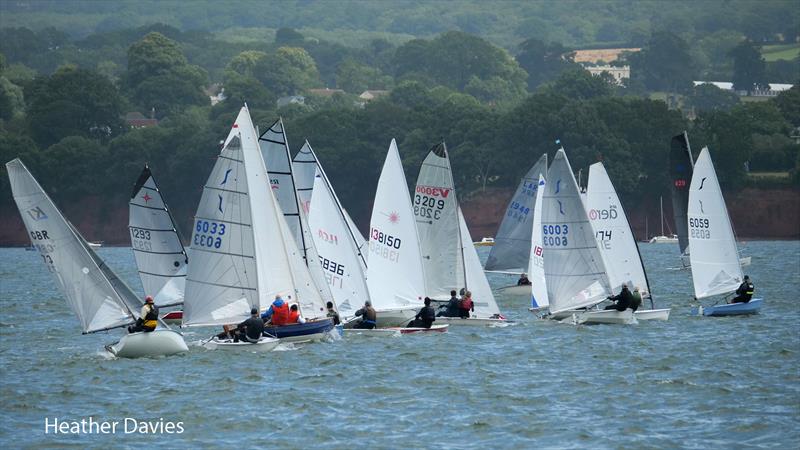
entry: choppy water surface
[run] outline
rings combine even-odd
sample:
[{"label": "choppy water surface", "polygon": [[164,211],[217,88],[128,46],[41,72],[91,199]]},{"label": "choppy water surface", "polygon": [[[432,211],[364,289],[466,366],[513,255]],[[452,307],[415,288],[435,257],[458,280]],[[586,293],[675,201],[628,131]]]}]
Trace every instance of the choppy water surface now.
[{"label": "choppy water surface", "polygon": [[[750,242],[742,247],[753,263],[747,270],[766,302],[762,315],[736,318],[697,318],[688,316],[692,288],[688,271],[668,269],[679,264],[676,244],[642,245],[641,249],[658,305],[673,307],[669,322],[643,322],[635,326],[574,327],[537,320],[526,311],[527,299],[497,298],[503,312],[517,324],[503,328],[457,328],[444,335],[369,338],[355,337],[264,354],[212,352],[192,345],[188,354],[170,358],[130,360],[107,358],[101,346],[117,339],[118,333],[83,336],[36,252],[0,248],[0,356],[0,441],[20,446],[58,446],[91,447],[157,445],[162,446],[311,448],[397,447],[492,448],[720,448],[743,447],[798,448],[800,444],[800,242]],[[183,422],[184,434],[151,436],[131,434],[77,436],[44,434],[44,419],[79,420],[90,416],[102,420],[138,419]],[[130,248],[102,248],[99,254],[137,289],[138,285]],[[188,330],[187,341],[197,342],[212,330]],[[515,280],[491,274],[490,283],[496,288]],[[484,259],[487,248],[478,249]]]}]

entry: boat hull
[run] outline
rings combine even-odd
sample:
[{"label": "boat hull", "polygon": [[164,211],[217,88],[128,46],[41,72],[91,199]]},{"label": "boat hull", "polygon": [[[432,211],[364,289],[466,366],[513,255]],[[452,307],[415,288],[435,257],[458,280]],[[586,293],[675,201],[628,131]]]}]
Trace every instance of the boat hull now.
[{"label": "boat hull", "polygon": [[525,296],[530,297],[532,293],[532,289],[531,285],[509,285],[511,286],[500,287],[497,291],[502,294],[512,296],[518,296],[522,297]]},{"label": "boat hull", "polygon": [[449,325],[447,324],[436,324],[438,325],[433,325],[429,328],[407,327],[399,327],[391,328],[399,331],[402,335],[409,334],[436,333],[444,333],[448,331]]},{"label": "boat hull", "polygon": [[[681,255],[681,262],[684,269],[687,269],[691,267],[690,256],[688,255]],[[740,266],[744,267],[751,265],[751,255],[746,257],[739,257]]]},{"label": "boat hull", "polygon": [[453,326],[494,326],[507,324],[509,320],[496,318],[477,318],[469,317],[471,318],[449,317],[436,317],[436,324],[447,324]]},{"label": "boat hull", "polygon": [[713,317],[717,317],[743,315],[747,315],[758,314],[763,304],[763,299],[755,298],[747,303],[736,303],[717,305],[705,307],[701,306],[692,310],[692,314]]},{"label": "boat hull", "polygon": [[639,321],[656,320],[667,321],[670,313],[670,309],[654,309],[652,310],[637,310],[634,314],[635,318]]},{"label": "boat hull", "polygon": [[304,342],[320,340],[324,339],[327,333],[334,328],[333,322],[331,318],[325,318],[317,320],[280,326],[265,326],[264,331],[265,336],[278,338],[283,342]]},{"label": "boat hull", "polygon": [[638,322],[631,308],[624,311],[610,310],[592,310],[588,311],[572,310],[560,311],[547,317],[561,322],[579,325],[610,324],[634,324]]},{"label": "boat hull", "polygon": [[128,334],[122,337],[117,343],[106,346],[107,351],[120,358],[133,358],[146,357],[167,356],[185,352],[188,352],[188,348],[183,338],[178,332],[171,330],[157,330],[152,332],[140,332]]},{"label": "boat hull", "polygon": [[220,340],[216,337],[211,340],[203,344],[203,347],[213,350],[234,351],[269,352],[276,348],[281,342],[279,339],[267,337],[262,337],[257,343],[243,342],[235,342],[231,339]]},{"label": "boat hull", "polygon": [[162,320],[166,323],[170,325],[181,325],[183,313],[182,310],[178,310],[174,311],[170,311],[162,316]]},{"label": "boat hull", "polygon": [[[376,310],[377,318],[376,328],[401,327],[408,324],[411,320],[415,318],[419,308],[413,307],[415,308],[402,309],[380,310]],[[352,329],[360,320],[360,317],[354,317],[344,323],[344,329]]]}]

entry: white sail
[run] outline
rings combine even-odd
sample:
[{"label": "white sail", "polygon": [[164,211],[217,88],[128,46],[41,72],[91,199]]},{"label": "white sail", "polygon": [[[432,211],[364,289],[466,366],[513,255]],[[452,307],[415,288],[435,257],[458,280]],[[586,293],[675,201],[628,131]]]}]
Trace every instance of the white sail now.
[{"label": "white sail", "polygon": [[544,256],[545,258],[542,229],[542,200],[545,189],[546,183],[543,175],[539,173],[537,185],[535,207],[533,212],[530,257],[528,267],[528,275],[531,282],[532,295],[531,298],[531,308],[544,308],[549,306],[549,302],[545,275]]},{"label": "white sail", "polygon": [[156,184],[149,167],[145,166],[136,183],[129,204],[129,229],[131,237],[131,244],[145,295],[152,295],[157,305],[175,305],[183,302],[188,258],[169,210]]},{"label": "white sail", "polygon": [[742,281],[743,277],[732,227],[708,148],[706,146],[701,152],[695,163],[690,187],[688,211],[689,245],[692,275],[696,299],[735,291]]},{"label": "white sail", "polygon": [[[263,158],[269,175],[272,191],[277,200],[296,245],[305,261],[322,302],[322,309],[318,310],[317,305],[309,304],[304,307],[301,303],[301,313],[306,317],[318,317],[324,310],[324,304],[328,301],[334,301],[324,275],[320,260],[308,227],[307,212],[301,205],[301,199],[298,193],[288,144],[282,120],[279,119],[259,137],[259,143]],[[303,179],[304,185],[308,187],[308,180]],[[308,297],[301,297],[308,301]]]},{"label": "white sail", "polygon": [[[314,187],[317,180],[316,175],[320,175],[323,183],[336,205],[347,224],[349,232],[341,235],[352,240],[358,252],[359,262],[362,267],[362,272],[366,272],[366,252],[365,240],[355,226],[347,213],[343,208],[322,166],[307,140],[293,159],[292,163],[297,189],[298,198],[304,211],[308,216]],[[310,227],[313,236],[313,227]],[[317,241],[314,239],[315,246]]]},{"label": "white sail", "polygon": [[449,292],[465,286],[464,271],[464,256],[462,251],[458,213],[458,204],[452,176],[449,158],[443,142],[433,147],[423,162],[419,174],[413,197],[413,205],[420,242],[420,250],[422,255],[426,286],[426,292],[431,298],[449,299]]},{"label": "white sail", "polygon": [[471,292],[475,310],[471,317],[482,318],[489,318],[496,317],[501,313],[495,299],[491,288],[484,272],[465,220],[460,208],[458,208],[458,218],[460,230],[459,234],[461,241],[459,245],[462,249],[464,257],[465,276],[467,281],[467,289]]},{"label": "white sail", "polygon": [[632,291],[635,287],[640,287],[643,295],[650,292],[648,284],[637,245],[624,210],[608,175],[602,163],[598,162],[590,166],[585,207],[606,268],[612,292],[619,291],[623,283],[627,284]]},{"label": "white sail", "polygon": [[421,306],[425,288],[425,284],[414,214],[402,165],[395,141],[393,138],[378,182],[371,218],[369,238],[370,257],[367,272],[367,284],[374,308],[378,310],[417,307]]},{"label": "white sail", "polygon": [[[66,299],[68,305],[77,316],[84,333],[119,327],[131,323],[138,314],[136,307],[142,303],[131,290],[106,266],[65,218],[19,159],[14,159],[6,164],[13,196],[34,247],[38,249],[48,270],[52,273]],[[113,275],[114,283],[110,281],[106,274]]]},{"label": "white sail", "polygon": [[369,298],[361,256],[351,235],[345,218],[336,202],[333,194],[320,171],[318,169],[311,199],[311,212],[309,216],[309,223],[315,245],[319,252],[324,272],[341,317],[352,317],[355,312]]},{"label": "white sail", "polygon": [[191,251],[193,263],[188,268],[183,320],[185,325],[214,325],[236,323],[248,318],[251,306],[263,310],[272,302],[276,294],[281,294],[289,302],[299,300],[302,311],[304,302],[314,305],[316,311],[321,301],[276,200],[270,189],[265,165],[258,147],[257,137],[247,109],[243,107],[238,116],[204,188],[195,218]]},{"label": "white sail", "polygon": [[538,177],[541,173],[547,176],[547,154],[543,154],[529,170],[522,179],[508,207],[495,237],[495,243],[491,250],[485,265],[486,270],[523,272],[528,264],[531,247],[532,213],[535,207]]},{"label": "white sail", "polygon": [[542,238],[545,256],[544,261],[546,281],[551,312],[556,313],[564,310],[585,307],[598,303],[611,293],[602,257],[599,252],[592,228],[580,197],[580,192],[563,148],[558,150],[553,162],[548,171],[548,180],[542,202]]}]

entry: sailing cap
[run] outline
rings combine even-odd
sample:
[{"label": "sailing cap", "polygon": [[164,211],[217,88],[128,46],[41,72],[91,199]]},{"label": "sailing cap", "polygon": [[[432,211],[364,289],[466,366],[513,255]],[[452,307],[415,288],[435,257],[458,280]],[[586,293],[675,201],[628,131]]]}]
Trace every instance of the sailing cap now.
[{"label": "sailing cap", "polygon": [[148,303],[152,303],[154,300],[152,296],[148,295],[145,297],[145,301]]}]

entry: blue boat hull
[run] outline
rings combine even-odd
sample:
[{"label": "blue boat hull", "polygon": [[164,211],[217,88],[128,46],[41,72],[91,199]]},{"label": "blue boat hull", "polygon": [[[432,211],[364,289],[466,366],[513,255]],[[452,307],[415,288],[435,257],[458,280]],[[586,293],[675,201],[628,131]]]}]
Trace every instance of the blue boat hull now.
[{"label": "blue boat hull", "polygon": [[320,320],[309,321],[303,324],[297,323],[281,326],[269,326],[264,328],[264,335],[276,337],[283,340],[290,341],[299,341],[319,339],[326,333],[333,329],[334,325],[331,318],[318,319]]},{"label": "blue boat hull", "polygon": [[716,305],[702,308],[702,316],[719,317],[723,316],[746,315],[757,314],[759,311],[763,303],[763,299],[755,298],[747,303],[739,303]]}]

